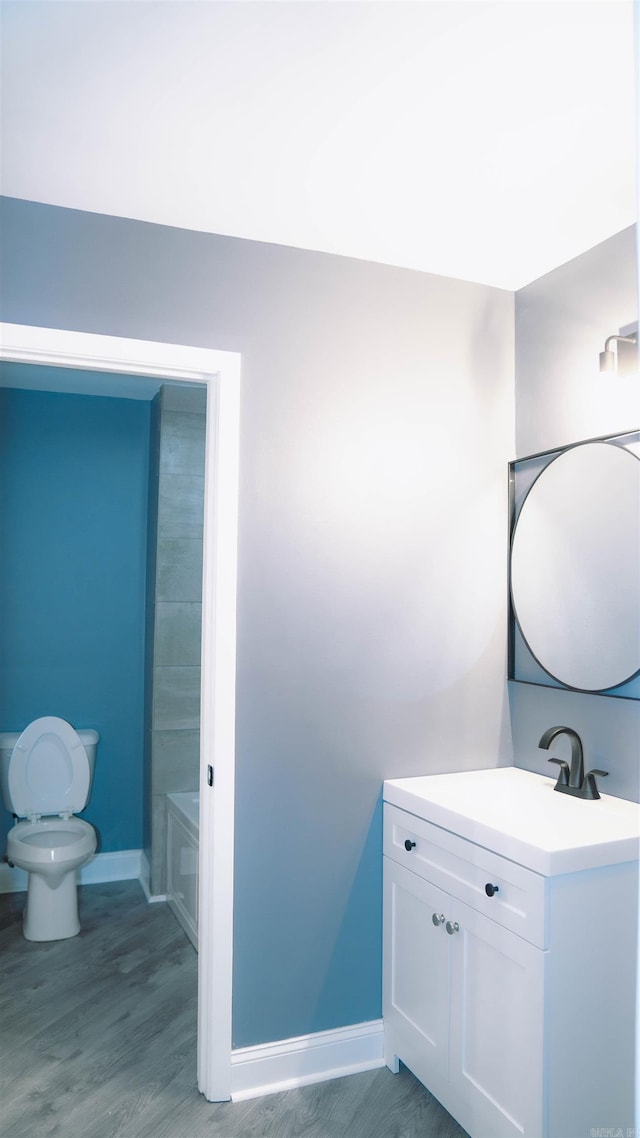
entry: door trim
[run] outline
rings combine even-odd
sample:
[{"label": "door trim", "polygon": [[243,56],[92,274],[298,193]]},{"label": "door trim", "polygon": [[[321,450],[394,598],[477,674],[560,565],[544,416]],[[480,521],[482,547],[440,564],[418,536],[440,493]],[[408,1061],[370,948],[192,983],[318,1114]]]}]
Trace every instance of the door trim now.
[{"label": "door trim", "polygon": [[[222,1101],[231,1097],[231,1019],[232,997],[236,624],[240,354],[182,345],[12,324],[0,324],[0,360],[135,375],[207,384],[203,557],[202,674],[201,687],[198,1011],[198,1088],[209,1101]],[[206,771],[211,764],[215,772],[215,794],[210,791]]]}]

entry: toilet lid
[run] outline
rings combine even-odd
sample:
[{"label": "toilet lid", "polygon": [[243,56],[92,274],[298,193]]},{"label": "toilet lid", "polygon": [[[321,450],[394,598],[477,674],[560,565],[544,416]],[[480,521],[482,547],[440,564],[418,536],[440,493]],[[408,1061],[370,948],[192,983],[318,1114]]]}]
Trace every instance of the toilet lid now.
[{"label": "toilet lid", "polygon": [[86,806],[90,784],[90,768],[86,751],[76,731],[65,721],[56,717],[43,717],[32,722],[20,735],[9,760],[8,783],[13,809],[18,817],[26,817],[80,812]]}]

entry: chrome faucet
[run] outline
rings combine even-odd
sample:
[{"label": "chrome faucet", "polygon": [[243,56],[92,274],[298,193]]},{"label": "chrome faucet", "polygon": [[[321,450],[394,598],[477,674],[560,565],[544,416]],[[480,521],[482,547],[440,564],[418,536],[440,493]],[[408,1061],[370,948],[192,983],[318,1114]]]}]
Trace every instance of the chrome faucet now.
[{"label": "chrome faucet", "polygon": [[561,767],[554,790],[589,800],[600,799],[595,776],[607,776],[608,772],[597,769],[590,770],[585,776],[582,744],[579,736],[573,729],[563,726],[559,726],[548,729],[541,738],[539,744],[540,748],[547,749],[556,737],[563,734],[569,738],[571,746],[571,767],[563,760],[552,758],[548,761]]}]

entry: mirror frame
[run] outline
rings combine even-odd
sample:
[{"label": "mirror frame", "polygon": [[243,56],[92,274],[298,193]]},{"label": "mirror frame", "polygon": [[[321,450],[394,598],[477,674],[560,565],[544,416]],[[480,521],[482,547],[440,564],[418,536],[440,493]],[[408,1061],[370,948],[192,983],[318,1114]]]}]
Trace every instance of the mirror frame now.
[{"label": "mirror frame", "polygon": [[521,630],[516,616],[512,593],[511,566],[511,557],[516,526],[521,509],[533,484],[551,462],[566,452],[584,444],[606,442],[629,448],[630,444],[640,445],[640,429],[581,440],[513,460],[508,464],[509,496],[508,574],[508,680],[538,686],[548,687],[590,695],[608,696],[618,698],[640,700],[640,672],[635,673],[623,682],[613,687],[588,691],[563,682],[552,675],[535,656]]}]

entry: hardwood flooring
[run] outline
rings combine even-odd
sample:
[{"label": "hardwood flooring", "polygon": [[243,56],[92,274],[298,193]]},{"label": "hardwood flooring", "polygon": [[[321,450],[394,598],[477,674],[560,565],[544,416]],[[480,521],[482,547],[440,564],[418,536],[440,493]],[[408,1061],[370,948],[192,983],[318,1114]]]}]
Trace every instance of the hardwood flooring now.
[{"label": "hardwood flooring", "polygon": [[0,1132],[3,1138],[466,1138],[466,1134],[405,1068],[396,1076],[382,1069],[240,1103],[208,1103],[196,1089],[196,953],[166,904],[148,904],[137,881],[81,887],[80,896],[81,932],[77,937],[57,942],[34,943],[24,940],[20,926],[24,893],[0,896],[0,1020],[2,1036],[0,1071]]}]

